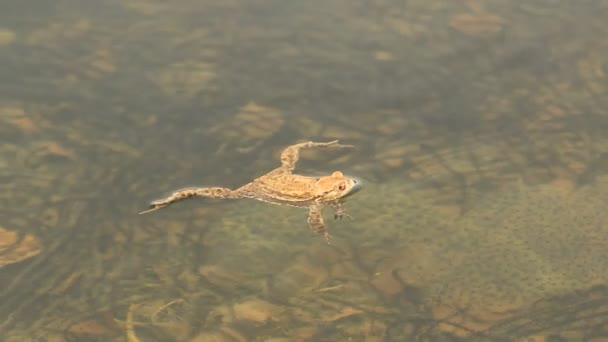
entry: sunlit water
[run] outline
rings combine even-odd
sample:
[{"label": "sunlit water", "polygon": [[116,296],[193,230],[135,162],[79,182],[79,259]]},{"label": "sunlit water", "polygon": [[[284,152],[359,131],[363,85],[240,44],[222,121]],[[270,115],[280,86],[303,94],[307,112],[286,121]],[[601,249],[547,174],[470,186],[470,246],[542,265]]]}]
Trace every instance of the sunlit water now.
[{"label": "sunlit water", "polygon": [[[1,185],[0,286],[0,333],[6,341],[41,340],[119,340],[206,341],[259,340],[370,341],[556,338],[575,340],[607,336],[607,235],[605,206],[608,187],[606,127],[607,89],[605,1],[570,4],[546,0],[525,4],[503,1],[221,1],[129,1],[28,3],[10,0],[0,13],[0,173]],[[136,215],[151,201],[185,185],[237,187],[277,166],[281,148],[302,140],[328,141],[338,139],[358,147],[352,151],[305,153],[296,172],[317,176],[339,170],[364,180],[364,188],[345,203],[353,220],[326,219],[334,241],[329,245],[308,230],[305,210],[245,200],[231,201],[191,200],[145,216]]]}]

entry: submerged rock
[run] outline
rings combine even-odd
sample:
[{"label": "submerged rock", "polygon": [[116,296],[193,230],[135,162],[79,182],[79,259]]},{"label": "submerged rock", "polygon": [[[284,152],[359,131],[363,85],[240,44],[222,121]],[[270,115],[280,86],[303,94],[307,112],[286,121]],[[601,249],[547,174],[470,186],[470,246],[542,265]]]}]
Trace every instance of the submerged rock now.
[{"label": "submerged rock", "polygon": [[39,254],[42,250],[42,245],[39,239],[32,235],[28,234],[21,236],[14,232],[0,227],[0,268],[12,264],[18,263],[31,258]]}]

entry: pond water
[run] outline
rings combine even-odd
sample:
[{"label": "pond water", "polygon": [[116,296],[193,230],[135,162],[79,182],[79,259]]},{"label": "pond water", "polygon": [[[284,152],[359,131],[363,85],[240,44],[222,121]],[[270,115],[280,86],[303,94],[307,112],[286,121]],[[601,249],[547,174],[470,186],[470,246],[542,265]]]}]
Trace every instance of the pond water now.
[{"label": "pond water", "polygon": [[[5,0],[0,15],[0,180],[0,335],[3,341],[455,341],[459,340],[502,341],[602,340],[608,338],[608,216],[604,209],[608,194],[608,81],[607,1],[565,2],[542,0],[527,4],[500,0],[246,1],[80,1],[28,2]],[[153,200],[185,186],[239,187],[277,167],[282,149],[301,141],[329,141],[337,139],[356,148],[342,151],[306,150],[295,172],[316,177],[338,170],[363,180],[363,190],[345,200],[351,219],[333,220],[329,209],[324,216],[333,239],[330,245],[307,228],[307,210],[249,200],[193,199],[147,215],[137,215]]]}]

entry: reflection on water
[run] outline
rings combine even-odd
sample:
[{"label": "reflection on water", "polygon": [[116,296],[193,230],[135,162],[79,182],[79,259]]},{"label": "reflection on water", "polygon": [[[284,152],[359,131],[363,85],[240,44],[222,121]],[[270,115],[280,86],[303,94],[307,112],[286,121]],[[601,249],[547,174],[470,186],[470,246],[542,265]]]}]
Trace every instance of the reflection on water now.
[{"label": "reflection on water", "polygon": [[[0,131],[0,166],[2,217],[0,224],[0,334],[8,341],[125,340],[201,341],[264,340],[506,340],[607,338],[605,197],[608,192],[606,120],[606,3],[565,4],[544,0],[528,4],[500,1],[335,1],[294,3],[278,1],[184,1],[170,3],[134,0],[85,4],[69,0],[36,6],[9,0],[0,16]],[[305,210],[248,201],[190,201],[145,217],[136,214],[158,195],[186,185],[239,186],[277,166],[279,150],[298,140],[337,140],[358,146],[355,152],[338,155],[307,153],[297,172],[321,176],[337,170],[365,179],[365,188],[347,201],[353,220],[331,222],[334,243],[328,246],[308,231]]]}]

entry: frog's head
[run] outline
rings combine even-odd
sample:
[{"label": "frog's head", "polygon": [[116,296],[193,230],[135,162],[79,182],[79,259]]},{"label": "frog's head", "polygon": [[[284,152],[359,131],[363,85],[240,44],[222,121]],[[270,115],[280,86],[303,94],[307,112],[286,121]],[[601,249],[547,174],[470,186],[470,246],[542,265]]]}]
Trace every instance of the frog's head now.
[{"label": "frog's head", "polygon": [[320,201],[330,201],[339,199],[351,195],[360,190],[361,186],[358,180],[344,176],[342,172],[336,171],[329,176],[325,176],[317,179],[314,185],[315,187],[315,198]]}]

